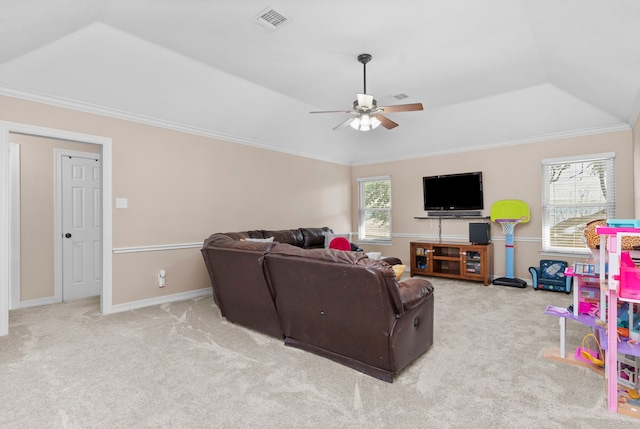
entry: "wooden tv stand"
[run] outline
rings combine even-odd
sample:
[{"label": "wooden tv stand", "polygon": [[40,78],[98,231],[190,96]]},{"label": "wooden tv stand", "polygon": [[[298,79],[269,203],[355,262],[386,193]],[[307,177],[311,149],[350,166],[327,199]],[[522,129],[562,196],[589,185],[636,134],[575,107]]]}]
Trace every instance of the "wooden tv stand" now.
[{"label": "wooden tv stand", "polygon": [[410,242],[410,276],[419,275],[445,277],[465,280],[480,281],[487,287],[491,282],[493,273],[493,249],[491,244],[438,243],[422,242]]}]

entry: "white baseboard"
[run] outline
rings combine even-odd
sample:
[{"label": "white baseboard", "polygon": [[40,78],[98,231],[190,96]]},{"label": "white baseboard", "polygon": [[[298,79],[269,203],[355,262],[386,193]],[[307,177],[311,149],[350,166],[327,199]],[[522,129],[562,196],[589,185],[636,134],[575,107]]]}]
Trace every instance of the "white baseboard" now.
[{"label": "white baseboard", "polygon": [[54,304],[62,302],[54,296],[50,296],[52,297],[47,297],[35,299],[20,301],[19,306],[20,309],[24,308]]},{"label": "white baseboard", "polygon": [[212,291],[211,287],[208,287],[191,291],[179,293],[152,298],[141,300],[118,304],[112,306],[112,313],[116,313],[151,306],[173,302],[193,299],[205,296],[211,295]]}]

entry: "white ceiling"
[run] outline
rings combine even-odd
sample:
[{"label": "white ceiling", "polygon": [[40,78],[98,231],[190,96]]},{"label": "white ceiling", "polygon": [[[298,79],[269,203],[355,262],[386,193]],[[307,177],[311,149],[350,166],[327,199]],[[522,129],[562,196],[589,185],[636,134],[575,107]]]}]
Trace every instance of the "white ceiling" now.
[{"label": "white ceiling", "polygon": [[[0,94],[19,96],[154,123],[252,145],[353,165],[534,141],[542,139],[630,128],[640,111],[640,0],[327,0],[321,1],[263,0],[0,0]],[[364,52],[374,55],[367,67],[367,90],[383,105],[423,102],[425,111],[386,114],[401,125],[391,131],[381,128],[365,133],[347,129],[332,132],[332,128],[349,117],[343,113],[309,115],[311,110],[348,110],[363,87],[362,65],[355,58]],[[261,26],[254,18],[271,6],[289,20],[274,31]],[[391,96],[404,93],[410,96],[400,102]]]}]

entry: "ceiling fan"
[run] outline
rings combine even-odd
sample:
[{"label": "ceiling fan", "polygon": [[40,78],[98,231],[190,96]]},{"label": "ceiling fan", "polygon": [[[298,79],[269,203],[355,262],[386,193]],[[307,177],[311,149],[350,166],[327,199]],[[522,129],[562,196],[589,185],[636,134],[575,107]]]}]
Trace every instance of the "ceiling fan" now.
[{"label": "ceiling fan", "polygon": [[417,103],[388,106],[377,106],[377,103],[373,96],[366,93],[366,64],[371,61],[372,55],[364,53],[357,56],[358,61],[363,64],[364,86],[364,90],[362,94],[357,94],[357,98],[353,103],[353,110],[323,111],[313,111],[309,113],[346,113],[351,115],[351,117],[332,129],[337,130],[350,126],[356,130],[367,131],[374,129],[380,125],[390,130],[400,125],[395,122],[382,115],[382,113],[413,111],[419,111],[424,109],[421,103]]}]

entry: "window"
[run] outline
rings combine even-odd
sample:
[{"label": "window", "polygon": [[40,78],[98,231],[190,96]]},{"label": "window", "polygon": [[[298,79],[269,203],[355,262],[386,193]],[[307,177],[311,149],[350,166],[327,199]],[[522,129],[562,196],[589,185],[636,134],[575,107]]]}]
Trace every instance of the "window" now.
[{"label": "window", "polygon": [[390,176],[382,176],[380,177],[363,178],[358,179],[359,189],[359,240],[364,241],[391,242],[391,180]]},{"label": "window", "polygon": [[548,159],[542,161],[542,209],[543,213],[542,228],[543,251],[560,251],[568,253],[584,253],[587,249],[583,236],[583,228],[589,221],[597,219],[615,218],[615,200],[614,153],[604,153],[577,157]]}]

